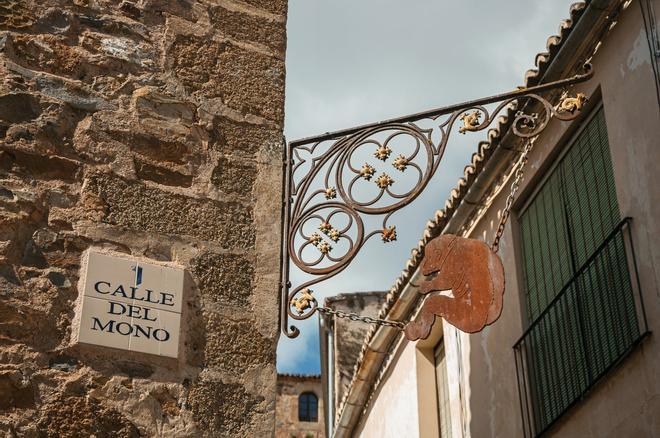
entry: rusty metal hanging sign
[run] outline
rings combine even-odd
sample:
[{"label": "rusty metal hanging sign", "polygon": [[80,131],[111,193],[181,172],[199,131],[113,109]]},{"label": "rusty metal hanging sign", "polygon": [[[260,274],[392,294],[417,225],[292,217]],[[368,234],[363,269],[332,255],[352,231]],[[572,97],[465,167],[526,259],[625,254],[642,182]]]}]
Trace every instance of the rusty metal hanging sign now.
[{"label": "rusty metal hanging sign", "polygon": [[[405,334],[409,341],[427,337],[437,315],[463,332],[476,333],[499,318],[502,310],[505,282],[503,265],[499,257],[483,241],[446,234],[430,241],[425,250],[425,256],[421,265],[422,275],[434,277],[420,285],[419,294],[434,294],[427,297],[416,320],[406,324]],[[450,291],[443,295],[442,291]]]},{"label": "rusty metal hanging sign", "polygon": [[[533,139],[528,139],[515,169],[513,181],[502,211],[493,241],[490,247],[481,241],[448,234],[437,237],[427,245],[421,267],[422,275],[434,277],[421,285],[419,292],[424,295],[436,291],[440,293],[426,299],[416,320],[408,323],[403,329],[408,340],[426,339],[428,336],[437,315],[463,332],[476,333],[497,320],[501,314],[505,287],[505,277],[502,262],[498,254],[500,240],[503,234],[517,192],[523,177],[523,171],[533,144]],[[578,93],[579,108],[573,108],[571,112],[578,111],[587,99],[582,93]],[[564,104],[566,97],[565,93],[559,105]],[[442,291],[449,291],[449,295],[442,295]]]},{"label": "rusty metal hanging sign", "polygon": [[[568,87],[589,79],[594,75],[590,65],[585,64],[583,74],[546,84],[363,126],[288,143],[285,165],[285,188],[281,315],[281,329],[288,337],[297,337],[299,329],[289,323],[289,319],[304,320],[321,310],[313,296],[312,286],[329,279],[346,269],[368,240],[379,237],[385,245],[398,239],[393,215],[414,201],[426,187],[438,168],[451,133],[457,124],[459,133],[486,130],[501,112],[512,105],[518,109],[511,124],[513,134],[527,141],[526,153],[533,139],[546,127],[551,118],[567,121],[576,118],[586,99],[582,94],[570,95]],[[492,249],[479,241],[453,236],[444,237],[431,245],[431,255],[423,263],[423,269],[437,273],[437,280],[428,283],[428,294],[446,285],[452,285],[453,297],[429,296],[418,321],[411,324],[406,332],[412,337],[423,337],[436,314],[442,316],[463,331],[474,332],[493,322],[501,312],[504,277],[497,251],[498,242],[508,215],[503,215]],[[541,93],[562,88],[566,89],[556,105],[542,97]],[[312,278],[294,286],[290,280],[292,264],[297,270]],[[507,202],[509,208],[523,170],[520,165],[512,192]],[[369,217],[379,218],[381,226],[370,229]],[[399,321],[383,321],[388,325],[403,326]],[[524,112],[535,105],[541,107],[535,112]],[[484,106],[496,103],[495,109],[490,111]],[[459,282],[464,275],[465,284]]]}]

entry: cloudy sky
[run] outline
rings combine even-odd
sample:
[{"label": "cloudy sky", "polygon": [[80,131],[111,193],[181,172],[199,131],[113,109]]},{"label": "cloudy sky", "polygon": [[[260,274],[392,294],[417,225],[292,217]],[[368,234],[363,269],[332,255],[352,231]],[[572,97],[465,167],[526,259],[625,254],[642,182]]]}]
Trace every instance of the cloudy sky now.
[{"label": "cloudy sky", "polygon": [[[547,37],[558,32],[560,21],[568,17],[569,6],[575,0],[476,0],[472,1],[430,0],[289,0],[285,132],[288,141],[326,132],[416,112],[511,90],[522,84],[525,71],[533,66],[535,54],[544,50]],[[485,137],[483,132],[464,136],[452,136],[437,174],[417,201],[393,218],[397,226],[398,241],[384,247],[381,241],[374,239],[367,244],[349,268],[338,276],[313,288],[320,302],[324,297],[346,292],[388,290],[402,270],[426,223],[444,203],[480,140]],[[297,324],[303,333],[293,341],[281,335],[278,351],[278,371],[290,373],[320,373],[317,316]],[[303,278],[293,272],[293,283]]]}]

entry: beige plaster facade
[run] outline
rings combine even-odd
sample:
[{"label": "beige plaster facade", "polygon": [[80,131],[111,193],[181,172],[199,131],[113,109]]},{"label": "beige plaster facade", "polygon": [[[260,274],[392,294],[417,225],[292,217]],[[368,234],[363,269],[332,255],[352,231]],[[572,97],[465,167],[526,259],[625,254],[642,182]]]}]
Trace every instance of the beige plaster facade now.
[{"label": "beige plaster facade", "polygon": [[389,437],[420,436],[423,429],[420,416],[421,406],[417,397],[417,384],[418,378],[417,374],[418,360],[415,344],[409,343],[405,346],[402,346],[395,359],[396,363],[401,363],[406,365],[393,367],[387,377],[387,384],[383,385],[374,396],[372,408],[374,415],[369,417],[358,431],[357,436],[374,437]]},{"label": "beige plaster facade", "polygon": [[[280,265],[284,89],[287,0],[125,0],[7,0],[0,3],[0,436],[129,436],[272,436],[274,428],[276,383],[275,352],[279,334],[277,317]],[[171,266],[183,273],[180,345],[162,356],[143,351],[130,351],[75,341],[76,303],[83,292],[79,283],[86,251],[119,256],[151,266]]]},{"label": "beige plaster facade", "polygon": [[[656,334],[660,328],[660,179],[657,169],[660,158],[660,109],[645,28],[638,2],[634,0],[618,12],[615,26],[603,36],[596,35],[598,25],[592,23],[570,46],[570,55],[565,53],[547,67],[557,77],[565,77],[590,56],[598,39],[603,38],[591,61],[595,71],[593,79],[575,87],[574,92],[581,92],[590,98],[579,119],[569,123],[553,120],[535,143],[513,210],[513,216],[505,230],[499,252],[505,268],[506,286],[503,311],[499,320],[479,333],[471,335],[460,332],[444,321],[438,319],[429,340],[411,343],[401,337],[387,350],[392,359],[372,374],[379,375],[370,389],[362,391],[363,383],[350,389],[364,399],[365,412],[360,413],[359,407],[349,406],[341,414],[357,418],[353,428],[339,429],[335,436],[393,437],[404,436],[439,436],[437,398],[428,388],[435,385],[435,377],[428,372],[428,348],[443,341],[446,354],[452,437],[526,437],[513,347],[527,328],[526,299],[522,285],[522,261],[519,213],[590,118],[600,107],[604,111],[620,216],[632,218],[631,226],[641,290],[650,332],[618,363],[552,425],[546,435],[566,437],[660,437],[660,344]],[[482,171],[465,195],[471,202],[463,203],[442,231],[488,241],[494,236],[512,179],[502,177],[510,163],[491,161],[485,167],[500,168],[500,172]],[[499,147],[519,149],[514,136],[504,136]],[[363,362],[357,372],[367,376],[371,365]],[[604,11],[621,2],[599,2]],[[660,12],[660,1],[652,1],[656,12]],[[377,331],[370,342],[377,343],[380,338]],[[382,428],[388,421],[396,423]],[[401,436],[401,429],[410,432]]]}]

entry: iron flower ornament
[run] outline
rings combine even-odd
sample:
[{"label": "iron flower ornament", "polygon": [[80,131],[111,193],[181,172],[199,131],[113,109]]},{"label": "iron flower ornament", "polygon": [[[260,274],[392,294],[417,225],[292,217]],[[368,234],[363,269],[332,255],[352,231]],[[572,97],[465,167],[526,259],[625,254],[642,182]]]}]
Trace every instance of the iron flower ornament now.
[{"label": "iron flower ornament", "polygon": [[325,197],[327,200],[334,199],[337,197],[337,193],[335,188],[334,187],[330,187],[325,190]]},{"label": "iron flower ornament", "polygon": [[328,222],[321,222],[321,223],[319,226],[319,230],[323,232],[324,234],[328,234],[333,228],[331,224]]},{"label": "iron flower ornament", "polygon": [[392,163],[393,167],[402,172],[406,170],[408,163],[408,159],[402,154],[398,156],[397,156]]},{"label": "iron flower ornament", "polygon": [[319,243],[317,247],[322,254],[327,254],[332,250],[332,246],[328,243],[325,241],[323,241]]},{"label": "iron flower ornament", "polygon": [[341,237],[341,233],[337,230],[333,228],[328,234],[328,236],[332,241],[337,242],[338,242],[340,237]]},{"label": "iron flower ornament", "polygon": [[382,241],[386,243],[396,241],[397,239],[396,226],[391,226],[387,228],[386,228],[381,231],[381,235]]},{"label": "iron flower ornament", "polygon": [[584,93],[578,93],[574,96],[570,96],[566,90],[562,95],[558,104],[555,108],[556,111],[562,113],[568,113],[572,114],[576,112],[581,110],[584,105],[589,100]]},{"label": "iron flower ornament", "polygon": [[370,165],[371,164],[365,163],[362,167],[359,173],[360,176],[364,179],[368,181],[370,180],[375,173],[375,168]]},{"label": "iron flower ornament", "polygon": [[374,157],[382,161],[386,161],[389,157],[392,152],[392,151],[388,146],[382,145],[378,147],[378,148],[374,154]]},{"label": "iron flower ornament", "polygon": [[394,184],[394,180],[387,174],[386,173],[382,173],[375,181],[376,185],[381,189],[385,189],[393,184]]},{"label": "iron flower ornament", "polygon": [[322,237],[317,233],[313,233],[308,239],[308,240],[312,245],[316,246],[322,241]]}]

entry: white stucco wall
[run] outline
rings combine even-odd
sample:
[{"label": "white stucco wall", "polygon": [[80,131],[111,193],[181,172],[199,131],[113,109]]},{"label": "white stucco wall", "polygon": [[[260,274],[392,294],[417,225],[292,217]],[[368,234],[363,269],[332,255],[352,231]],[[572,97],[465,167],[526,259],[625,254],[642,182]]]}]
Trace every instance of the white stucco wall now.
[{"label": "white stucco wall", "polygon": [[392,437],[401,438],[435,438],[439,436],[437,394],[434,355],[433,351],[439,342],[443,342],[445,347],[445,364],[447,368],[450,415],[452,422],[450,426],[453,437],[469,436],[469,417],[465,416],[470,412],[464,408],[465,401],[469,398],[470,352],[469,335],[460,332],[444,321],[442,329],[435,330],[428,339],[420,343],[401,340],[388,367],[388,371],[367,407],[366,413],[362,417],[355,436],[370,438]]},{"label": "white stucco wall", "polygon": [[417,381],[415,348],[414,343],[406,342],[400,349],[399,354],[395,357],[396,365],[390,368],[390,372],[383,380],[379,389],[375,394],[367,414],[363,417],[364,421],[361,428],[356,432],[355,436],[366,438],[388,438],[419,437],[419,424],[417,394]]}]

